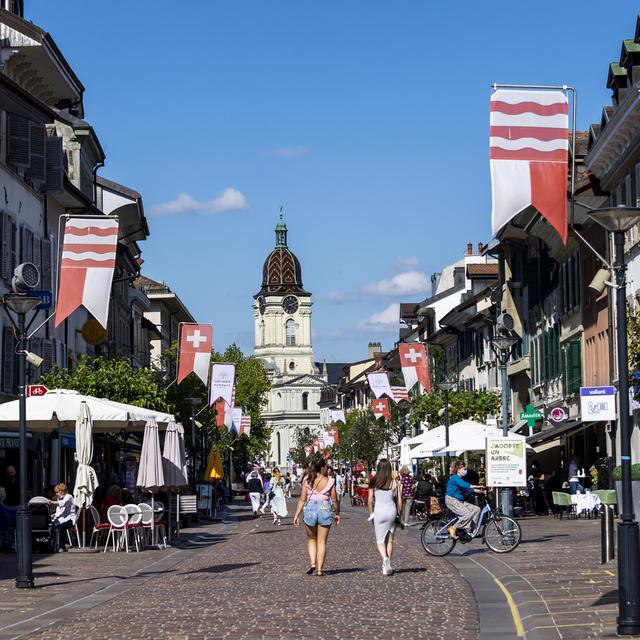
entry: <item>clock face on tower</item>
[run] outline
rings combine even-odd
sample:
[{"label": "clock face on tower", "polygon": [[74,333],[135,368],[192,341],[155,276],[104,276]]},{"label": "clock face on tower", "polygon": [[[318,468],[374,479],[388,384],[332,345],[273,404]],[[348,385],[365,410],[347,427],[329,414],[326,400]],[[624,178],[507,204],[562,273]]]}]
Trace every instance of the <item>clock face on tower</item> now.
[{"label": "clock face on tower", "polygon": [[285,297],[282,304],[285,311],[290,314],[294,314],[297,310],[299,305],[297,298],[294,296],[290,295]]}]

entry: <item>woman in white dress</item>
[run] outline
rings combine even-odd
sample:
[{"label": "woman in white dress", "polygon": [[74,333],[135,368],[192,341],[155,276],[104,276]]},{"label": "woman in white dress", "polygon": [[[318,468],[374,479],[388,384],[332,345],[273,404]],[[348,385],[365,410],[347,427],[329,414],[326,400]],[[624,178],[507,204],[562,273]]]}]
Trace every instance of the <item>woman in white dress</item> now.
[{"label": "woman in white dress", "polygon": [[377,548],[383,560],[382,571],[384,575],[392,575],[391,559],[393,551],[393,541],[396,525],[396,518],[402,509],[402,498],[401,485],[393,480],[391,464],[388,459],[381,459],[378,464],[375,475],[370,484],[368,499],[368,509],[374,524]]},{"label": "woman in white dress", "polygon": [[273,524],[281,525],[281,519],[288,516],[285,494],[285,483],[284,479],[281,475],[279,469],[275,468],[273,472],[271,483],[271,490],[274,494],[271,500],[270,504],[273,517]]}]

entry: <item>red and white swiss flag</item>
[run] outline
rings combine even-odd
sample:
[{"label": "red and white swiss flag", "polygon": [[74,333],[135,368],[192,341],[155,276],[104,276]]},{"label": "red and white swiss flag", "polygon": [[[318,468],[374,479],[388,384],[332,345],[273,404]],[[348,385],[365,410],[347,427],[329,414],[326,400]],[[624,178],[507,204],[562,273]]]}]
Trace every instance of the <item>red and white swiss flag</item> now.
[{"label": "red and white swiss flag", "polygon": [[338,429],[334,426],[332,426],[327,432],[335,445],[338,446],[339,444],[339,433]]},{"label": "red and white swiss flag", "polygon": [[113,274],[115,267],[119,224],[117,219],[104,217],[96,218],[70,217],[65,224],[55,319],[56,328],[82,304],[106,330],[107,326],[109,304]]},{"label": "red and white swiss flag", "polygon": [[564,91],[505,89],[498,89],[491,95],[490,110],[490,159],[493,203],[492,214],[492,230],[495,235],[516,215],[532,204],[557,232],[566,245],[568,229],[567,204],[568,146],[568,98]]},{"label": "red and white swiss flag", "polygon": [[391,418],[389,406],[388,399],[384,398],[380,398],[382,399],[373,400],[372,405],[373,412],[375,417],[378,418],[382,417],[386,420],[389,421]]},{"label": "red and white swiss flag", "polygon": [[415,342],[417,343],[401,343],[399,346],[400,363],[404,379],[407,392],[412,389],[415,384],[419,382],[426,392],[430,393],[430,381],[428,355],[424,344]]},{"label": "red and white swiss flag", "polygon": [[209,324],[201,324],[183,323],[180,327],[180,336],[178,358],[178,368],[177,383],[179,384],[193,371],[206,385],[207,383],[212,346],[213,327]]}]

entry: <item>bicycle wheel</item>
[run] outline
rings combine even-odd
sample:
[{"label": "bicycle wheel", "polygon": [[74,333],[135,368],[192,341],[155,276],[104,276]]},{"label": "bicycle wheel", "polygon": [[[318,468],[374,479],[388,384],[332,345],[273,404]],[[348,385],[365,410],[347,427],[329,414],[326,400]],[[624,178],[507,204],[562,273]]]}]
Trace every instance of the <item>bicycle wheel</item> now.
[{"label": "bicycle wheel", "polygon": [[445,518],[432,520],[426,523],[422,529],[421,534],[421,543],[426,552],[435,556],[444,556],[451,552],[455,544],[455,540],[451,538],[446,529],[447,520]]},{"label": "bicycle wheel", "polygon": [[520,525],[513,519],[507,516],[500,514],[496,514],[487,524],[484,531],[484,541],[491,550],[497,553],[505,553],[513,551],[520,543],[522,534]]}]

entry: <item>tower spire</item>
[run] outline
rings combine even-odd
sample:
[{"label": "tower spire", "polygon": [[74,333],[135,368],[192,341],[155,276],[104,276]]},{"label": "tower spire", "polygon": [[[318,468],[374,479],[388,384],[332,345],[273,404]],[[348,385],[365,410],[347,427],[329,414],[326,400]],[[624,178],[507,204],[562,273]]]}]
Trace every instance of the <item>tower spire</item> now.
[{"label": "tower spire", "polygon": [[284,221],[283,212],[284,208],[282,205],[280,208],[280,217],[275,229],[276,237],[276,247],[287,247],[287,227]]}]

